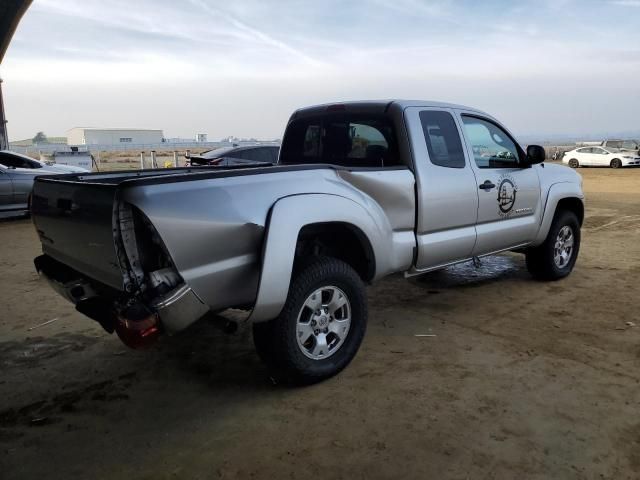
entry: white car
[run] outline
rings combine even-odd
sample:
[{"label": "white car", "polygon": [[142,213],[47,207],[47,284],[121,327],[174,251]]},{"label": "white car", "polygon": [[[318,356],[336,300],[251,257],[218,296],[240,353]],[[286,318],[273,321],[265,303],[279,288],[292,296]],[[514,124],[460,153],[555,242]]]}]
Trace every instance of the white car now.
[{"label": "white car", "polygon": [[577,168],[583,166],[604,166],[614,168],[618,168],[628,166],[640,166],[640,155],[635,152],[623,151],[618,149],[607,147],[596,146],[592,147],[582,147],[566,152],[563,157],[562,162],[573,168]]}]

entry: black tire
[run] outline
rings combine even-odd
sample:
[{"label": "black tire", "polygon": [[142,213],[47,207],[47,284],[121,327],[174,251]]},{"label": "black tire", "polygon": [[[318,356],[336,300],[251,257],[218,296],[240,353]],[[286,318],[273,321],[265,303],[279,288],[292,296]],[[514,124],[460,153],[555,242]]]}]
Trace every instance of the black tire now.
[{"label": "black tire", "polygon": [[613,159],[610,163],[610,167],[616,169],[622,167],[622,163],[620,159]]},{"label": "black tire", "polygon": [[[537,247],[528,249],[526,253],[526,265],[528,270],[533,277],[539,280],[555,281],[565,277],[570,274],[573,269],[579,253],[580,243],[580,224],[578,218],[575,213],[565,210],[559,210],[556,214],[544,243]],[[565,226],[570,228],[573,236],[573,246],[570,257],[564,265],[558,266],[554,260],[556,241],[560,232]]]},{"label": "black tire", "polygon": [[[297,384],[309,384],[321,381],[337,374],[348,365],[358,351],[366,330],[367,318],[367,307],[365,286],[356,272],[346,262],[330,257],[316,257],[294,269],[287,300],[279,317],[270,321],[253,324],[254,343],[258,354],[270,369],[272,377],[279,382]],[[327,286],[334,286],[342,290],[348,299],[351,311],[351,323],[346,337],[336,351],[326,358],[320,359],[309,358],[303,353],[296,337],[298,317],[307,298],[318,289]]]},{"label": "black tire", "polygon": [[574,158],[569,160],[568,165],[572,168],[579,168],[579,162],[578,160]]}]

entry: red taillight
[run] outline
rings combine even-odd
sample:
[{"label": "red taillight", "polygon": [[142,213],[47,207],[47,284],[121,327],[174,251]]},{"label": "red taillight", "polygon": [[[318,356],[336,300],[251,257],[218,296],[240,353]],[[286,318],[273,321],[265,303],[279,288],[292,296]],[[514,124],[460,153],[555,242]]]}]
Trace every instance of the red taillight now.
[{"label": "red taillight", "polygon": [[117,316],[115,329],[118,336],[124,344],[131,348],[137,349],[151,346],[158,338],[160,334],[160,328],[157,313],[149,313],[148,315],[142,316],[134,315],[131,319],[121,314]]}]

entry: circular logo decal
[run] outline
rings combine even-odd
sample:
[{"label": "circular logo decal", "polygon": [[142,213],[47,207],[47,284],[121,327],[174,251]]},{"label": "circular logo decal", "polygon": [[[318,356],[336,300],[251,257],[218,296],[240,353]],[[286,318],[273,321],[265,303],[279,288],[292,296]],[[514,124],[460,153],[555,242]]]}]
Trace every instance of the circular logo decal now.
[{"label": "circular logo decal", "polygon": [[509,213],[512,209],[515,203],[517,190],[513,180],[509,178],[503,178],[499,184],[498,193],[498,204],[500,211],[504,214]]}]

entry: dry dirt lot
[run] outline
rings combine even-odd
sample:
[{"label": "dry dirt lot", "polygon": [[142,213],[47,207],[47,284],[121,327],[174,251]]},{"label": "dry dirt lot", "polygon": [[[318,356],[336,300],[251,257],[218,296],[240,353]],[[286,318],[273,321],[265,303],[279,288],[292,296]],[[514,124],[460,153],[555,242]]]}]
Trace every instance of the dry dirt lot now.
[{"label": "dry dirt lot", "polygon": [[[486,260],[479,270],[466,264],[406,282],[398,275],[370,288],[370,328],[357,358],[340,376],[313,387],[295,388],[273,385],[253,350],[250,329],[243,326],[237,334],[228,337],[205,321],[145,352],[130,351],[56,295],[36,276],[31,262],[40,247],[29,220],[0,222],[0,292],[0,477],[4,479],[306,478],[533,479],[638,479],[640,471],[640,170],[582,170],[589,202],[578,267],[568,279],[550,284],[530,280],[521,255],[505,255]],[[55,318],[55,322],[30,330],[34,326]]]}]

